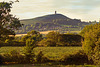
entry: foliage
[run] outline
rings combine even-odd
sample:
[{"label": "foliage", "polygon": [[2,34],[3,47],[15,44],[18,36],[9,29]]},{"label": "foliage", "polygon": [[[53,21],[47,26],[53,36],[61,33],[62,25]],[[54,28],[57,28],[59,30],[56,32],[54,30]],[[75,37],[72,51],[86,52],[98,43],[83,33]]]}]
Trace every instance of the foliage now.
[{"label": "foliage", "polygon": [[36,62],[39,63],[43,63],[51,61],[49,60],[51,59],[47,59],[49,58],[45,56],[44,55],[41,50],[36,56]]},{"label": "foliage", "polygon": [[43,54],[41,50],[36,57],[37,62],[41,63],[42,61]]},{"label": "foliage", "polygon": [[88,25],[84,27],[84,28],[80,33],[80,35],[84,37],[86,32],[89,32],[90,29],[92,29],[93,25]]},{"label": "foliage", "polygon": [[30,63],[34,61],[34,57],[33,48],[35,48],[38,41],[40,41],[42,39],[42,35],[38,32],[33,30],[32,31],[27,33],[28,34],[21,39],[25,42],[26,42],[26,45],[24,51],[26,58],[28,61],[28,63]]},{"label": "foliage", "polygon": [[96,64],[100,64],[99,60],[100,62],[100,23],[98,24],[87,26],[82,30],[82,36],[84,36],[83,45],[82,46],[85,52],[88,56],[89,60],[93,61],[95,65]]},{"label": "foliage", "polygon": [[3,60],[1,54],[0,57],[0,64],[3,64]]},{"label": "foliage", "polygon": [[[53,62],[54,65],[57,61],[58,62],[63,64],[82,64],[86,63],[84,64],[88,63],[88,59],[86,55],[83,51],[78,51],[81,50],[81,47],[36,47],[35,49],[34,47],[34,52],[36,57],[36,63],[39,63],[40,65],[40,63]],[[22,54],[17,50],[11,50],[11,51],[5,54],[2,54],[3,62],[8,62],[23,63],[30,63],[28,62],[29,60],[25,57],[27,56]],[[31,62],[34,62],[34,60],[31,60]],[[34,56],[31,57],[35,58]],[[20,49],[22,49],[21,47]]]},{"label": "foliage", "polygon": [[52,39],[45,39],[41,40],[38,44],[38,46],[56,46],[56,42]]},{"label": "foliage", "polygon": [[27,39],[29,38],[34,40],[35,41],[40,41],[42,39],[42,35],[38,32],[33,30],[32,31],[27,33],[27,35],[23,36],[21,39],[21,41],[26,42]]},{"label": "foliage", "polygon": [[53,32],[49,32],[46,36],[46,39],[44,39],[37,44],[40,46],[81,46],[81,41],[82,37],[80,35],[76,34],[61,34],[57,32],[51,31]]},{"label": "foliage", "polygon": [[0,40],[0,47],[4,45],[4,42]]},{"label": "foliage", "polygon": [[[13,3],[10,2],[0,2],[0,39],[1,41],[5,41],[6,40],[6,42],[9,42],[7,40],[10,40],[11,39],[9,35],[15,35],[15,33],[14,30],[17,30],[19,27],[23,26],[20,23],[19,19],[14,16],[12,14],[10,14],[12,6]],[[1,43],[0,45],[2,45]],[[6,39],[8,39],[6,40]]]},{"label": "foliage", "polygon": [[[2,54],[2,58],[3,62],[2,60],[3,63],[9,62],[20,63],[25,63],[26,62],[25,57],[25,56],[21,54],[17,51],[15,50],[11,50],[13,51],[8,52],[10,53]],[[21,60],[22,59],[24,60]]]},{"label": "foliage", "polygon": [[[83,64],[81,65],[88,63],[89,62],[88,59],[87,55],[81,50],[77,52],[76,53],[67,55],[67,54],[63,56],[60,60],[62,62],[66,63],[67,64],[71,64],[72,65],[73,64],[78,65],[79,64]],[[84,59],[83,60],[83,58],[84,58]],[[76,61],[77,61],[77,62],[76,63]]]},{"label": "foliage", "polygon": [[33,60],[34,56],[34,53],[32,51],[34,47],[35,42],[33,41],[35,40],[27,39],[26,43],[26,47],[24,49],[25,56],[27,60],[28,64],[29,63],[33,62],[34,58]]}]

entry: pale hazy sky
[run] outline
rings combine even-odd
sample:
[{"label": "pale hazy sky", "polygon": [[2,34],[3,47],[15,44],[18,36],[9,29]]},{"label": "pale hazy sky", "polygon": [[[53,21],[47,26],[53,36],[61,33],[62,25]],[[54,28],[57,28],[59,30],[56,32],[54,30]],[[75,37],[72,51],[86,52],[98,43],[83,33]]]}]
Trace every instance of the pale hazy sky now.
[{"label": "pale hazy sky", "polygon": [[[36,17],[45,15],[50,14],[54,14],[55,9],[56,10],[58,14],[59,13],[65,15],[71,18],[75,18],[80,19],[84,21],[92,21],[96,20],[99,21],[100,17],[100,0],[18,0],[21,2],[15,3],[13,4],[12,13],[13,14],[17,16],[18,18],[23,19],[27,19]],[[5,1],[10,1],[10,0],[0,0],[0,2]],[[15,1],[16,0],[12,0],[11,1]]]}]

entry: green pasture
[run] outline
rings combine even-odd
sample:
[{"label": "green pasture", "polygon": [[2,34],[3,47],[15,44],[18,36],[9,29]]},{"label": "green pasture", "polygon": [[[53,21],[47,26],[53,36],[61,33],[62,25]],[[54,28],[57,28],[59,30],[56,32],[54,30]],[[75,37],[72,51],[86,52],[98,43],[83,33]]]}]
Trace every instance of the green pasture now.
[{"label": "green pasture", "polygon": [[[52,59],[55,60],[59,59],[65,55],[73,54],[79,51],[80,50],[82,50],[82,47],[35,47],[37,48],[33,48],[35,49],[33,50],[36,55],[41,51],[43,52],[44,56],[45,56],[52,60]],[[13,50],[15,50],[21,53],[23,53],[24,47],[1,47],[0,50],[0,54],[7,53],[8,53]]]}]

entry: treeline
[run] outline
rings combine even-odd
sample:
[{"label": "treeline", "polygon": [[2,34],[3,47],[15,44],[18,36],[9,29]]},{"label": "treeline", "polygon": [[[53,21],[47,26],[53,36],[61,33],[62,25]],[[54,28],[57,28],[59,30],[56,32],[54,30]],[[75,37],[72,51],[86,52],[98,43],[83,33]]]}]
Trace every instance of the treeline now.
[{"label": "treeline", "polygon": [[[41,36],[43,35],[38,32],[38,38],[35,34],[33,38],[32,36],[31,39],[34,39],[36,36],[36,39],[40,39],[40,41],[37,41],[39,42],[35,45],[40,46],[81,46],[82,45],[81,41],[82,37],[80,35],[76,34],[61,34],[58,32],[51,31],[53,32],[49,32],[47,35],[43,36]],[[31,35],[37,32],[37,31],[32,30],[32,31],[27,33],[27,35],[20,37],[15,37],[13,36],[8,38],[3,41],[0,42],[1,46],[24,46],[27,44],[25,43],[28,38],[30,38]]]},{"label": "treeline", "polygon": [[54,30],[61,32],[59,33],[63,33],[67,31],[79,31],[83,29],[87,24],[88,26],[88,23],[84,25],[84,24],[79,23],[78,25],[64,25],[53,23],[36,23],[32,24],[27,24],[29,25],[25,24],[18,30],[16,30],[16,34],[26,34],[26,33],[31,31],[32,30],[41,31],[39,32],[43,31]]},{"label": "treeline", "polygon": [[81,42],[82,37],[80,35],[76,34],[61,34],[58,32],[57,32],[51,31],[53,32],[49,32],[43,40],[38,43],[38,46],[81,46],[82,45]]}]

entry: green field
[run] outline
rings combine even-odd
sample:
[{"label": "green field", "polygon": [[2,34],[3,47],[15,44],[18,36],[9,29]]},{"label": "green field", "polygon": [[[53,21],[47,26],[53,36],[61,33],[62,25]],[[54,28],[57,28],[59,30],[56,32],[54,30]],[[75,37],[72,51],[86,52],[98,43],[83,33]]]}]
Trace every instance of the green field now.
[{"label": "green field", "polygon": [[51,59],[55,59],[55,60],[60,58],[65,55],[73,54],[77,52],[83,48],[80,47],[38,47],[34,49],[35,54],[36,53],[39,53],[39,51],[43,51],[43,54],[49,58]]},{"label": "green field", "polygon": [[[81,47],[36,47],[34,50],[34,51],[36,55],[41,51],[43,52],[44,56],[45,56],[51,59],[55,59],[55,60],[60,58],[65,55],[73,54],[79,51],[79,50],[83,50],[82,49]],[[8,53],[12,50],[16,50],[20,52],[20,53],[24,53],[23,52],[24,47],[1,47],[0,50],[0,54],[7,53]]]}]

